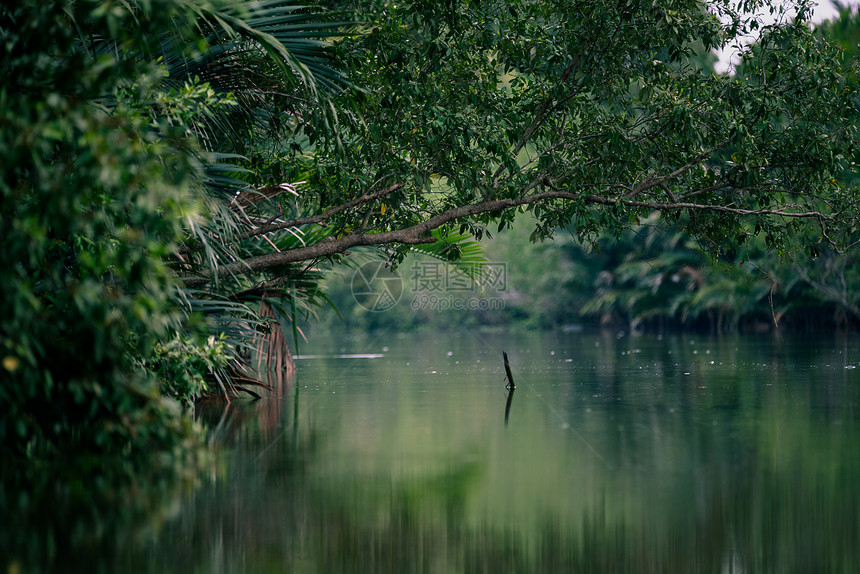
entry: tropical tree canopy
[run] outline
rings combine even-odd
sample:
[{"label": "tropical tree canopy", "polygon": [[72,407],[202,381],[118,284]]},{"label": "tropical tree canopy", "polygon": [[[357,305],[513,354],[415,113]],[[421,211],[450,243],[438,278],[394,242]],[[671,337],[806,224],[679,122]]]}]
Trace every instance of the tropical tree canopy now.
[{"label": "tropical tree canopy", "polygon": [[[339,118],[335,134],[324,134],[312,126],[300,130],[314,154],[312,169],[296,202],[309,217],[268,223],[249,231],[260,235],[306,223],[326,224],[333,234],[324,242],[259,255],[220,267],[218,274],[251,273],[343,252],[355,246],[428,243],[434,228],[460,229],[478,235],[506,227],[518,211],[531,210],[538,222],[533,238],[549,237],[562,226],[587,239],[604,230],[615,234],[655,212],[713,244],[715,252],[760,234],[777,250],[796,240],[813,255],[824,246],[842,249],[853,243],[858,214],[853,191],[842,184],[853,166],[856,81],[840,50],[813,33],[807,20],[811,3],[657,1],[595,2],[522,1],[361,3],[352,18],[367,22],[360,31],[337,44],[356,89],[345,89],[333,98]],[[728,46],[753,33],[759,40],[743,50],[737,74],[717,76],[700,68],[701,53]],[[756,8],[771,12],[776,23],[766,24],[747,14]]]},{"label": "tropical tree canopy", "polygon": [[[217,384],[226,393],[232,380],[260,384],[244,367],[245,347],[260,337],[277,351],[286,344],[267,328],[266,307],[261,314],[247,307],[241,294],[215,285],[204,294],[181,288],[179,278],[199,262],[188,254],[200,250],[202,263],[216,269],[218,261],[254,253],[255,244],[230,244],[242,224],[257,220],[254,205],[259,196],[240,178],[252,176],[258,189],[266,180],[265,171],[238,165],[263,136],[273,141],[281,124],[294,125],[295,109],[305,109],[305,120],[325,128],[326,113],[315,114],[318,98],[339,77],[328,65],[318,35],[329,26],[308,9],[286,2],[247,3],[234,1],[46,2],[31,0],[0,8],[0,150],[0,236],[3,240],[0,281],[0,403],[0,453],[8,470],[14,460],[64,460],[84,453],[89,459],[78,468],[99,469],[105,455],[121,457],[120,463],[155,470],[153,454],[187,455],[195,431],[170,397],[189,403]],[[282,353],[269,354],[275,366]]]},{"label": "tropical tree canopy", "polygon": [[[657,0],[604,2],[554,0],[363,2],[336,0],[310,5],[281,0],[26,1],[0,8],[0,195],[2,364],[0,454],[60,456],[68,445],[97,445],[90,452],[140,452],[170,448],[187,429],[164,394],[190,402],[215,383],[227,394],[231,380],[259,384],[245,359],[255,349],[270,381],[283,375],[288,348],[276,319],[325,298],[317,289],[318,261],[335,260],[357,246],[380,246],[396,262],[415,244],[438,256],[456,259],[463,241],[505,228],[519,212],[530,211],[537,224],[532,238],[545,239],[563,227],[588,240],[605,231],[615,235],[656,212],[719,250],[762,236],[772,250],[798,244],[810,252],[852,245],[858,216],[852,187],[857,81],[841,50],[813,33],[807,22],[811,2]],[[716,76],[700,66],[713,50],[758,33],[734,75]],[[769,9],[778,23],[765,25],[749,12]]]}]

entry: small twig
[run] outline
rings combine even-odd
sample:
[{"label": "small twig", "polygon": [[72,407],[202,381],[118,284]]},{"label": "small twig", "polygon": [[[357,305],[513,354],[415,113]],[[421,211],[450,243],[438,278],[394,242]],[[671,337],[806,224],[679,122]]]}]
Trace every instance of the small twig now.
[{"label": "small twig", "polygon": [[507,353],[503,351],[504,365],[506,373],[506,376],[508,383],[505,388],[515,389],[516,387],[514,381],[509,364]]}]

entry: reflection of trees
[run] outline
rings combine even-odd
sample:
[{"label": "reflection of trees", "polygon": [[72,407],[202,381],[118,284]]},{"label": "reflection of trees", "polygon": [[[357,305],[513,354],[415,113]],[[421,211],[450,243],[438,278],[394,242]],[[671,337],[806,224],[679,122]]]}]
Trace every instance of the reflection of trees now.
[{"label": "reflection of trees", "polygon": [[[183,475],[182,468],[171,468],[158,474],[132,473],[117,460],[111,459],[99,470],[51,466],[42,467],[30,466],[23,468],[0,464],[0,572],[93,572],[112,571],[108,566],[126,545],[155,531],[166,521],[194,479]],[[193,465],[195,470],[203,465]]]},{"label": "reflection of trees", "polygon": [[[261,401],[203,401],[196,406],[196,416],[208,429],[217,449],[228,447],[242,454],[237,460],[220,461],[220,469],[195,461],[176,460],[158,473],[133,472],[119,457],[103,459],[105,464],[99,469],[74,467],[70,464],[39,467],[0,465],[0,571],[17,572],[87,572],[138,571],[143,558],[154,552],[165,559],[162,571],[174,571],[183,560],[177,541],[169,538],[161,539],[155,548],[141,541],[158,540],[158,532],[171,520],[179,505],[202,482],[197,469],[209,467],[216,479],[208,488],[218,490],[225,473],[245,472],[239,484],[248,491],[226,493],[235,503],[226,507],[238,512],[250,496],[259,491],[268,480],[299,474],[315,451],[317,435],[311,430],[305,432],[299,444],[298,429],[294,424],[299,395],[293,392],[289,397],[273,396]],[[190,571],[195,571],[199,556],[184,563]],[[268,457],[265,449],[268,444],[282,451]],[[211,524],[206,524],[199,532],[211,534]],[[185,514],[177,526],[185,526]],[[216,524],[225,525],[225,516]],[[254,525],[247,535],[258,530]]]},{"label": "reflection of trees", "polygon": [[[690,572],[802,572],[853,571],[860,566],[860,548],[857,544],[860,495],[854,487],[859,476],[856,462],[835,473],[816,465],[792,464],[785,468],[769,468],[766,460],[759,461],[749,452],[730,465],[710,468],[694,477],[696,482],[678,494],[679,501],[649,516],[618,521],[609,520],[600,505],[571,521],[548,520],[532,530],[486,524],[466,528],[456,520],[445,520],[445,506],[435,497],[414,497],[414,484],[392,489],[388,496],[379,496],[380,507],[358,516],[335,504],[316,516],[312,530],[326,535],[314,543],[314,572]],[[379,492],[380,486],[367,483],[352,486],[358,491]],[[462,483],[451,482],[448,497],[462,496]]]},{"label": "reflection of trees", "polygon": [[[179,514],[164,520],[167,504],[178,500],[179,493],[146,499],[160,515],[158,532],[149,527],[139,541],[129,543],[130,519],[91,518],[106,507],[121,508],[120,499],[62,514],[49,527],[69,539],[53,555],[73,557],[65,571],[244,572],[276,571],[317,572],[815,572],[860,571],[860,461],[855,455],[859,425],[853,412],[860,392],[848,379],[813,370],[808,384],[785,385],[779,373],[824,360],[789,340],[781,352],[768,356],[736,341],[675,341],[653,348],[627,342],[584,347],[593,359],[614,362],[587,379],[581,392],[554,386],[567,415],[611,463],[610,469],[579,456],[572,465],[594,465],[594,473],[571,474],[565,488],[579,494],[574,504],[555,491],[533,492],[553,482],[541,481],[495,491],[487,509],[482,500],[498,469],[492,459],[456,457],[423,462],[400,474],[383,465],[346,463],[319,455],[326,436],[298,406],[307,395],[294,394],[255,403],[241,402],[200,415],[228,448],[220,455],[214,478],[192,493]],[[524,369],[516,411],[504,436],[505,456],[524,456],[512,438],[523,435],[539,404]],[[531,437],[559,440],[563,448],[588,453],[556,427],[553,434],[530,434],[524,442],[535,452],[528,465],[559,452],[533,443]],[[26,546],[17,556],[35,556],[47,548],[46,535],[36,544],[21,534],[0,543]],[[87,543],[69,535],[85,528],[101,529],[101,542]],[[665,374],[651,380],[632,376],[642,362]],[[643,350],[627,363],[619,351],[638,346]],[[491,419],[502,426],[500,402],[493,402]],[[4,517],[12,496],[4,488],[0,502]],[[528,505],[548,502],[549,507],[529,513]],[[699,362],[706,346],[712,350],[707,363]],[[718,371],[708,366],[710,358],[724,364]],[[375,398],[353,407],[366,410]],[[777,372],[762,364],[780,364]],[[591,476],[597,486],[582,483]],[[0,546],[4,557],[12,546]]]},{"label": "reflection of trees", "polygon": [[[452,461],[443,468],[395,478],[383,472],[361,475],[326,472],[314,458],[315,438],[280,439],[257,428],[253,419],[243,424],[243,443],[229,469],[239,477],[209,488],[195,499],[180,523],[165,529],[163,540],[171,540],[183,533],[193,533],[178,558],[169,544],[160,544],[159,562],[196,571],[415,572],[819,572],[860,569],[860,490],[860,461],[847,454],[858,429],[854,421],[835,434],[831,418],[821,419],[798,408],[790,394],[763,395],[738,365],[722,379],[707,378],[711,390],[681,382],[674,397],[664,385],[662,397],[645,406],[633,405],[630,384],[621,378],[613,383],[628,405],[602,411],[607,426],[627,418],[628,424],[617,443],[605,446],[620,466],[605,473],[605,486],[584,510],[547,514],[536,522],[474,518],[473,504],[486,471],[482,463]],[[281,402],[280,430],[292,429],[291,401]],[[503,508],[526,493],[512,491],[494,503]],[[688,411],[676,417],[665,413],[669,404]],[[617,497],[637,499],[636,505],[619,504]],[[748,364],[742,351],[732,364]],[[258,439],[269,445],[261,457]],[[734,389],[725,385],[734,376]]]},{"label": "reflection of trees", "polygon": [[[282,494],[270,488],[265,510],[239,492],[231,505],[199,505],[192,529],[195,534],[181,550],[189,570],[226,572],[275,570],[319,572],[795,572],[855,571],[860,565],[857,512],[844,512],[845,507],[857,509],[856,466],[838,478],[818,469],[790,468],[776,471],[749,464],[740,475],[723,468],[701,476],[689,494],[668,512],[626,521],[610,521],[600,506],[568,521],[549,519],[532,529],[483,523],[471,527],[463,518],[473,470],[465,466],[434,477],[393,485],[374,478],[361,478],[349,484],[310,485],[297,480]],[[165,564],[175,564],[174,550],[166,544]]]}]

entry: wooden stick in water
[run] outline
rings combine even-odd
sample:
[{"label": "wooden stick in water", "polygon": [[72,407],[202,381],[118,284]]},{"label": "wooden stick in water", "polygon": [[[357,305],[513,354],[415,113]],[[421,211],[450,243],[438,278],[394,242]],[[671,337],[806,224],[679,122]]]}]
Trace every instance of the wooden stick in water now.
[{"label": "wooden stick in water", "polygon": [[512,389],[516,388],[509,364],[507,353],[503,351],[504,365],[508,382],[506,386]]},{"label": "wooden stick in water", "polygon": [[511,409],[513,395],[514,395],[515,390],[514,386],[509,388],[509,393],[507,397],[505,411],[505,425],[508,426],[509,417]]}]

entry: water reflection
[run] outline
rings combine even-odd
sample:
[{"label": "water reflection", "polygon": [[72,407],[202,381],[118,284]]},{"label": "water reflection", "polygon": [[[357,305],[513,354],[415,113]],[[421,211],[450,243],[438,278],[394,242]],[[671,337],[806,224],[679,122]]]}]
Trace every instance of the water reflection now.
[{"label": "water reflection", "polygon": [[505,415],[504,417],[506,427],[509,421],[509,417],[513,399],[513,397],[515,390],[515,386],[510,386],[508,389],[505,411]]},{"label": "water reflection", "polygon": [[[198,572],[860,572],[860,468],[857,370],[844,368],[860,360],[858,341],[799,340],[782,343],[752,339],[629,338],[574,333],[568,336],[409,338],[385,340],[385,358],[301,360],[295,386],[281,396],[204,413],[223,447],[216,470],[158,529],[115,550],[110,559],[94,560],[107,571]],[[513,388],[506,397],[504,425],[498,413],[501,348],[507,348],[517,372],[517,411],[510,430]],[[374,354],[383,344],[371,338],[316,343],[345,355]],[[91,570],[92,560],[66,570]]]},{"label": "water reflection", "polygon": [[144,474],[139,470],[132,472],[118,458],[104,460],[104,466],[98,470],[82,469],[73,463],[36,468],[11,466],[6,460],[0,470],[0,571],[10,573],[55,572],[113,572],[111,566],[124,551],[158,532],[163,525],[176,517],[180,502],[197,481],[183,471],[193,469],[195,475],[202,466],[190,460],[181,462],[188,465],[188,469],[163,467],[157,472]]},{"label": "water reflection", "polygon": [[[217,531],[195,537],[195,563],[200,571],[264,571],[270,568],[314,572],[690,572],[767,572],[846,571],[860,567],[858,479],[856,388],[833,349],[801,343],[780,348],[752,341],[683,339],[620,341],[609,338],[559,340],[517,337],[522,345],[510,354],[518,370],[517,433],[506,433],[497,413],[500,347],[513,348],[508,340],[407,340],[389,345],[385,360],[302,363],[296,388],[302,398],[298,408],[290,395],[282,400],[281,439],[261,445],[252,440],[234,452],[229,483],[243,485],[225,508],[222,491],[203,493],[187,511],[196,532],[220,525]],[[374,342],[359,342],[348,352],[372,352]],[[505,409],[509,423],[513,394],[507,394]]]}]

